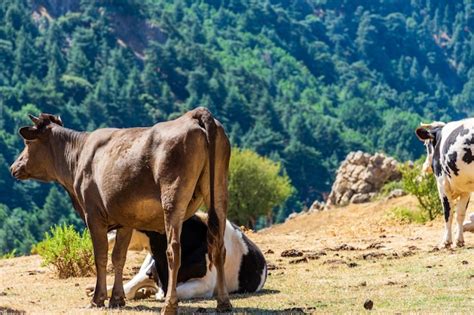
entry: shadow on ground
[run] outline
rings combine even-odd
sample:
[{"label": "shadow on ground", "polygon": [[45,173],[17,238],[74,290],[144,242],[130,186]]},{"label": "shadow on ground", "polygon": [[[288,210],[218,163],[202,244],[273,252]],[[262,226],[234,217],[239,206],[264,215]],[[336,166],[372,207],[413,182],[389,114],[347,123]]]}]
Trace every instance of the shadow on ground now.
[{"label": "shadow on ground", "polygon": [[[313,312],[315,308],[294,307],[282,310],[258,308],[238,307],[234,307],[231,313],[218,313],[221,314],[294,314],[304,314]],[[187,305],[179,305],[179,314],[216,314],[215,308],[194,307]],[[261,296],[280,293],[280,290],[273,290],[265,289],[256,293],[242,294],[231,294],[231,301],[256,296]],[[161,311],[162,303],[157,303],[156,307],[152,307],[143,305],[131,306],[125,306],[122,310],[133,311],[142,311],[159,312]],[[215,298],[203,299],[196,299],[188,300],[185,302],[197,303],[212,300]]]}]

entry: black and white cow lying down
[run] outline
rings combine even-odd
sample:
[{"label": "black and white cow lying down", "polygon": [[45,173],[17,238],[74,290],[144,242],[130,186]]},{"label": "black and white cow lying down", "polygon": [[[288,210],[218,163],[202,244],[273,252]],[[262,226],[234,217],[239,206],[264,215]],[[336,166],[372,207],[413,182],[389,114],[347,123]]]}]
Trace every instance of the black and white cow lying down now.
[{"label": "black and white cow lying down", "polygon": [[422,124],[416,130],[416,134],[419,139],[424,142],[427,150],[427,157],[423,166],[423,171],[428,173],[433,172],[437,181],[438,190],[444,212],[445,224],[445,232],[443,240],[443,245],[448,248],[452,243],[452,232],[451,228],[453,216],[452,210],[457,199],[456,212],[456,221],[457,225],[456,238],[456,246],[464,246],[463,228],[463,224],[467,207],[470,199],[470,193],[474,191],[474,119],[466,119],[448,123],[438,122],[434,122],[430,124]]},{"label": "black and white cow lying down", "polygon": [[[217,279],[217,272],[213,265],[209,271],[209,260],[207,254],[207,216],[200,212],[183,223],[181,238],[182,252],[182,260],[178,275],[177,295],[180,300],[205,297],[212,297],[215,291]],[[224,266],[226,277],[227,288],[229,293],[249,293],[261,290],[266,280],[267,268],[265,258],[257,246],[241,232],[239,228],[227,221],[224,239],[226,251],[226,258]],[[165,235],[154,232],[145,232],[134,231],[128,250],[145,250],[149,252],[136,276],[124,285],[125,294],[127,299],[132,299],[136,297],[139,289],[148,288],[156,292],[156,299],[163,300],[166,294],[168,274],[166,254],[167,243]],[[114,235],[109,236],[109,249],[114,242]],[[107,288],[110,294],[113,287]]]}]

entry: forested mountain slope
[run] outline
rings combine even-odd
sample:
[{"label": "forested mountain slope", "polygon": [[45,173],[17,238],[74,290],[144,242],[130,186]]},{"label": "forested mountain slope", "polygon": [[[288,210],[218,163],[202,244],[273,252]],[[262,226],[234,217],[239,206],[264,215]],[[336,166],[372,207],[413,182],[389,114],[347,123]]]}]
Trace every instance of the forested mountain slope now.
[{"label": "forested mountain slope", "polygon": [[51,224],[63,221],[81,223],[72,215],[65,192],[55,186],[29,182],[14,182],[7,168],[23,146],[17,131],[19,127],[30,123],[25,114],[44,112],[60,114],[67,127],[84,130],[106,126],[123,127],[149,125],[172,118],[196,106],[207,106],[224,123],[234,146],[246,147],[282,162],[297,191],[288,206],[276,213],[277,219],[282,220],[291,210],[320,197],[330,189],[336,167],[349,151],[359,149],[370,152],[380,150],[403,160],[417,158],[424,150],[413,135],[413,130],[420,121],[457,119],[471,115],[474,96],[474,9],[471,1],[425,0],[330,0],[285,1],[211,0],[142,1],[86,0],[2,0],[0,8],[0,253],[17,249],[25,253]]}]

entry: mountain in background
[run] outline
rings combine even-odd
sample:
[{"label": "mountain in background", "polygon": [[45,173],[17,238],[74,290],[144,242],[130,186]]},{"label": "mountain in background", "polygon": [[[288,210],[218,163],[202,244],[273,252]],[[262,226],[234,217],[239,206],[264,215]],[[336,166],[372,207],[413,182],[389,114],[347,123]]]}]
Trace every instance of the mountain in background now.
[{"label": "mountain in background", "polygon": [[224,125],[234,146],[247,148],[281,162],[297,191],[285,207],[275,210],[275,221],[281,221],[291,212],[322,198],[330,189],[337,165],[352,150],[383,151],[402,160],[419,158],[424,149],[414,136],[413,130],[422,121],[461,119],[472,114],[474,94],[474,7],[471,1],[425,0],[330,0],[286,1],[208,0],[144,1],[94,0],[2,0],[0,6],[0,252],[15,250],[26,252],[53,223],[66,222],[83,225],[72,211],[66,194],[58,186],[27,182],[15,182],[7,169],[24,145],[17,133],[19,127],[30,124],[26,114],[44,112],[60,114],[67,127],[84,131],[107,126],[119,127],[144,126],[173,118],[194,107],[207,106]]}]

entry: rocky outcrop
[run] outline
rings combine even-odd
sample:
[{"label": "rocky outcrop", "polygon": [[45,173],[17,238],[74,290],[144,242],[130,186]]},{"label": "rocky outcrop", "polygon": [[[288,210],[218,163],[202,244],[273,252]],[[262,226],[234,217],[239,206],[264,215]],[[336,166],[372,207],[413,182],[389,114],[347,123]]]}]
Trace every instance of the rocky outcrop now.
[{"label": "rocky outcrop", "polygon": [[400,179],[401,175],[398,169],[398,163],[393,157],[388,157],[381,153],[377,153],[372,155],[359,151],[355,152],[351,152],[342,163],[337,172],[336,178],[327,202],[328,206],[335,205],[344,205],[350,203],[361,203],[369,201],[377,194],[385,183],[391,181]]}]

